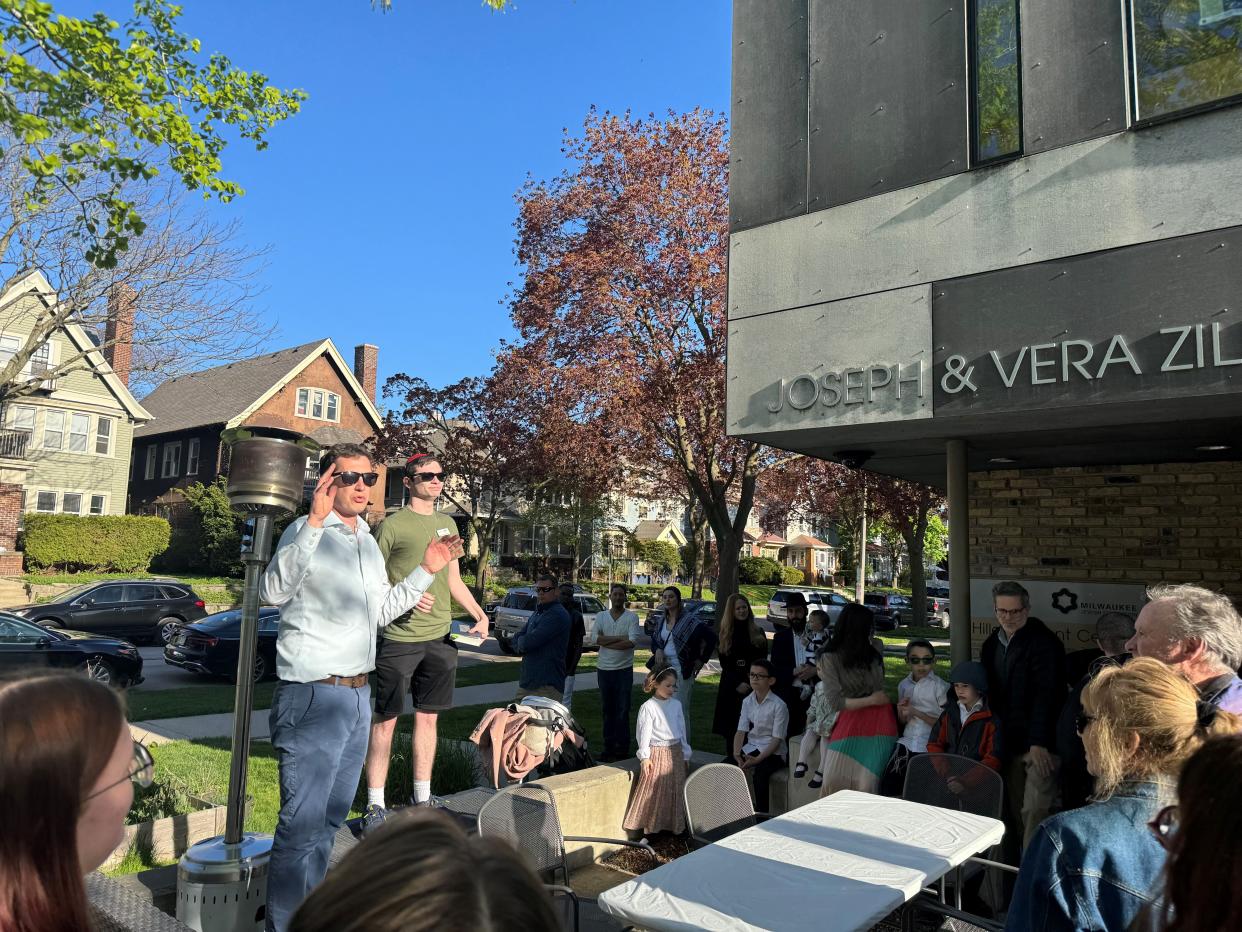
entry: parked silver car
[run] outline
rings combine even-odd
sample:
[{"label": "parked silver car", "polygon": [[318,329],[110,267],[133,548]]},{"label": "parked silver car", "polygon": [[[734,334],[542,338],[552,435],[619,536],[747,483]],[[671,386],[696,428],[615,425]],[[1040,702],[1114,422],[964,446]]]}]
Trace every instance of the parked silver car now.
[{"label": "parked silver car", "polygon": [[[493,634],[502,650],[507,649],[513,639],[524,627],[538,603],[537,595],[532,587],[518,587],[509,590],[505,597],[495,608]],[[583,616],[585,628],[584,647],[594,648],[595,614],[606,610],[602,602],[592,594],[585,592],[576,592],[574,597]]]},{"label": "parked silver car", "polygon": [[826,612],[831,623],[835,623],[845,605],[851,604],[851,600],[833,592],[787,588],[789,589],[777,589],[768,604],[768,619],[784,621],[787,617],[787,603],[789,595],[799,591],[807,601],[808,611],[821,610]]}]

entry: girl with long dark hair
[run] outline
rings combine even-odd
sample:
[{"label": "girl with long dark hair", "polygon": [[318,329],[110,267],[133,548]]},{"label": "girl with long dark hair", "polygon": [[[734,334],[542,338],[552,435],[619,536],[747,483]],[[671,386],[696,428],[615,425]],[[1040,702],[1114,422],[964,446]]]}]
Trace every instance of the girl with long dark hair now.
[{"label": "girl with long dark hair", "polygon": [[84,875],[98,868],[123,840],[125,819],[133,799],[132,780],[149,786],[153,764],[145,749],[131,738],[119,697],[112,690],[78,673],[61,673],[0,681],[0,813],[4,813],[4,827],[0,834],[0,928],[7,932],[78,932],[92,927],[83,881]]},{"label": "girl with long dark hair", "polygon": [[843,608],[818,667],[827,709],[838,715],[823,755],[821,796],[827,796],[842,789],[852,789],[873,793],[878,792],[879,780],[895,746],[897,733],[893,707],[884,687],[882,643],[872,637],[874,623],[873,612],[861,605],[851,604]]}]

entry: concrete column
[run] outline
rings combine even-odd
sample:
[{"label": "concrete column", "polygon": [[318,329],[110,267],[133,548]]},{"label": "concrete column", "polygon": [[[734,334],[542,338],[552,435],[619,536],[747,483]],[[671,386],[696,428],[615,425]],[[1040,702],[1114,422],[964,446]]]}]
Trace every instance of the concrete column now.
[{"label": "concrete column", "polygon": [[969,515],[967,449],[965,440],[954,439],[947,442],[947,491],[949,518],[950,635],[952,664],[971,660],[970,637],[971,614],[970,591]]}]

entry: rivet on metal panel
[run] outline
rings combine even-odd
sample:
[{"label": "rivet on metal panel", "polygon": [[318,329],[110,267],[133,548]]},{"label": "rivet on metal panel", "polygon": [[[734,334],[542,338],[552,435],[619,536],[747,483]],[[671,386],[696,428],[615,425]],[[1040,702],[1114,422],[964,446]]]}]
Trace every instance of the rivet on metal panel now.
[{"label": "rivet on metal panel", "polygon": [[816,322],[825,318],[827,314],[821,314],[817,319],[816,317]]},{"label": "rivet on metal panel", "polygon": [[813,133],[817,133],[820,131],[820,127],[814,127],[812,131]]},{"label": "rivet on metal panel", "polygon": [[1033,63],[1032,68],[1032,69],[1041,67],[1043,63],[1038,61]]},{"label": "rivet on metal panel", "polygon": [[1061,270],[1051,279],[1048,281],[1053,281],[1060,277],[1067,275],[1067,270]]},{"label": "rivet on metal panel", "polygon": [[821,59],[816,58],[818,59],[813,60],[811,64],[814,65],[821,63]]},{"label": "rivet on metal panel", "polygon": [[917,267],[916,269],[912,271],[911,276],[919,275],[920,271]]},{"label": "rivet on metal panel", "polygon": [[1163,226],[1164,226],[1165,222],[1163,221],[1158,221],[1153,227],[1153,229],[1157,229]]},{"label": "rivet on metal panel", "polygon": [[1041,135],[1035,137],[1035,141],[1037,142],[1042,141],[1044,137]]},{"label": "rivet on metal panel", "polygon": [[821,220],[814,225],[817,227],[821,226],[823,225],[823,221]]},{"label": "rivet on metal panel", "polygon": [[1229,312],[1229,308],[1225,307],[1211,316],[1218,316]]},{"label": "rivet on metal panel", "polygon": [[1227,248],[1227,244],[1223,242],[1212,248],[1209,252],[1214,252],[1220,249]]},{"label": "rivet on metal panel", "polygon": [[881,41],[885,38],[885,34],[881,32],[877,34],[870,44],[873,45]]},{"label": "rivet on metal panel", "polygon": [[816,294],[816,295],[822,293],[822,289],[818,289],[813,293]]},{"label": "rivet on metal panel", "polygon": [[875,182],[873,183],[872,187],[874,187],[880,185],[884,183],[884,178],[880,178]]},{"label": "rivet on metal panel", "polygon": [[1032,251],[1032,247],[1028,247],[1022,251],[1019,255],[1019,256],[1024,255]]},{"label": "rivet on metal panel", "polygon": [[954,12],[954,8],[951,6],[942,13],[942,14],[931,21],[933,25],[934,24],[945,17]]},{"label": "rivet on metal panel", "polygon": [[874,110],[873,110],[871,115],[874,115],[884,111],[885,107],[881,104]]}]

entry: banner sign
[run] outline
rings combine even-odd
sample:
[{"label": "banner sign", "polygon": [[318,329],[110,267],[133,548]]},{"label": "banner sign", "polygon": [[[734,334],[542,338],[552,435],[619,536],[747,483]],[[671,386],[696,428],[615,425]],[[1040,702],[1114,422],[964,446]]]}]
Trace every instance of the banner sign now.
[{"label": "banner sign", "polygon": [[[1030,615],[1043,621],[1063,642],[1068,653],[1094,647],[1095,625],[1100,615],[1110,612],[1122,612],[1135,617],[1146,601],[1146,587],[1141,584],[1106,583],[1016,579],[1030,594],[1031,608]],[[998,625],[992,612],[992,587],[1001,579],[971,578],[971,634],[972,656],[977,657],[982,643]]]}]

